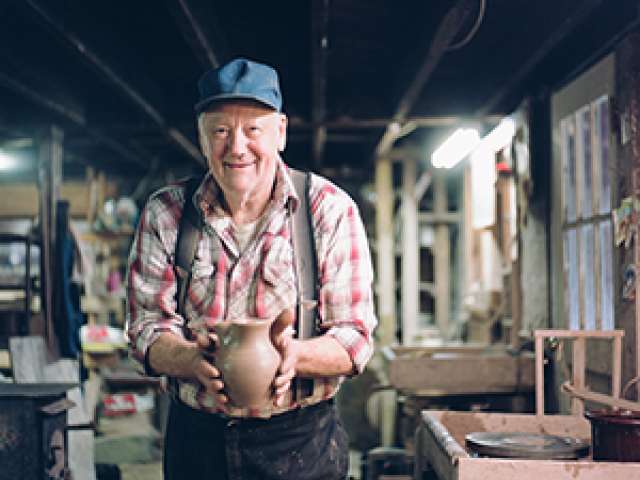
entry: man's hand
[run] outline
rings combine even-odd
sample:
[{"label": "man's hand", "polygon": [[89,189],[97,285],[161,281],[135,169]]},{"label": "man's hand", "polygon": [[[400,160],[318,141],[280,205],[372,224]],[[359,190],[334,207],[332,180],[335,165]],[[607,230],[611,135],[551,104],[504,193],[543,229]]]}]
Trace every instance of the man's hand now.
[{"label": "man's hand", "polygon": [[292,326],[295,318],[295,314],[293,309],[286,309],[276,319],[271,327],[271,339],[273,344],[281,356],[281,363],[273,383],[274,393],[274,406],[282,406],[285,395],[290,389],[292,379],[296,376],[298,355],[300,345],[298,340],[293,339],[293,330]]},{"label": "man's hand", "polygon": [[219,343],[218,336],[214,333],[195,333],[196,344],[198,349],[198,354],[194,356],[193,363],[193,371],[196,378],[203,386],[207,392],[215,396],[218,403],[228,403],[228,398],[224,393],[224,385],[219,371],[215,366],[215,351]]}]

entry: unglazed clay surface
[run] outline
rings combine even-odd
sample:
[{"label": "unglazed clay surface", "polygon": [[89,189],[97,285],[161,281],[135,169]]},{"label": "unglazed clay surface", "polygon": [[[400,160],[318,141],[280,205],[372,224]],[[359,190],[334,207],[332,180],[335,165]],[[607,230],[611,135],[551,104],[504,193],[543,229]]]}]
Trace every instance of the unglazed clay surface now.
[{"label": "unglazed clay surface", "polygon": [[232,404],[239,407],[260,408],[272,399],[271,387],[280,362],[280,355],[273,345],[270,338],[270,329],[272,321],[260,319],[243,319],[220,323],[214,326],[214,330],[220,339],[219,346],[215,356],[217,366],[221,373],[226,390]]}]

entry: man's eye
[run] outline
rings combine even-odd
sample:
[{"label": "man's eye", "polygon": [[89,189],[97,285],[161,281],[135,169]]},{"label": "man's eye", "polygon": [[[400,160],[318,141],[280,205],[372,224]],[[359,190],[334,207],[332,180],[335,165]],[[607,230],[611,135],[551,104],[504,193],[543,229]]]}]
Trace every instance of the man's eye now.
[{"label": "man's eye", "polygon": [[215,136],[226,136],[227,132],[228,134],[228,129],[224,127],[218,127],[213,129],[213,132]]},{"label": "man's eye", "polygon": [[249,126],[248,129],[249,133],[252,134],[256,134],[260,132],[261,131],[260,127],[256,126]]}]

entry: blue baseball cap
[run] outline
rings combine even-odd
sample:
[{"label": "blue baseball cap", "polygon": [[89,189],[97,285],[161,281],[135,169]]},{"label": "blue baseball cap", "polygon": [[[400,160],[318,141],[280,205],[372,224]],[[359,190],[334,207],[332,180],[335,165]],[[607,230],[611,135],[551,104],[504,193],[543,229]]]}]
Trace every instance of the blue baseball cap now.
[{"label": "blue baseball cap", "polygon": [[214,102],[239,99],[254,100],[280,112],[282,107],[282,99],[277,72],[270,66],[242,58],[237,58],[218,68],[210,70],[202,75],[198,83],[200,98],[194,107],[197,115],[208,109]]}]

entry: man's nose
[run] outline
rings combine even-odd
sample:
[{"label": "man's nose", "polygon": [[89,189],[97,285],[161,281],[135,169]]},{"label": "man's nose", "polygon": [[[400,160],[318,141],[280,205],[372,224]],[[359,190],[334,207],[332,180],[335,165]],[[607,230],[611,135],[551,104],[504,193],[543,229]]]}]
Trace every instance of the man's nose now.
[{"label": "man's nose", "polygon": [[232,131],[229,137],[229,146],[230,154],[235,157],[242,157],[247,151],[248,138],[244,134],[241,129],[237,129],[239,130]]}]

